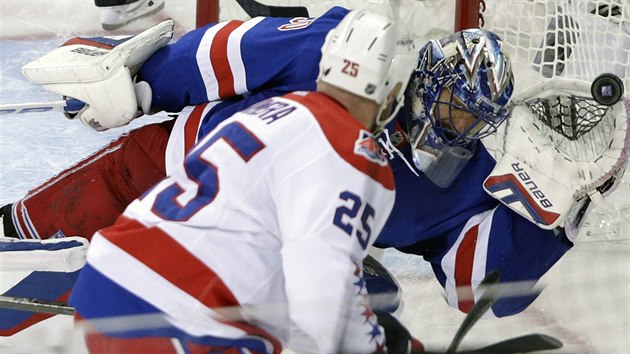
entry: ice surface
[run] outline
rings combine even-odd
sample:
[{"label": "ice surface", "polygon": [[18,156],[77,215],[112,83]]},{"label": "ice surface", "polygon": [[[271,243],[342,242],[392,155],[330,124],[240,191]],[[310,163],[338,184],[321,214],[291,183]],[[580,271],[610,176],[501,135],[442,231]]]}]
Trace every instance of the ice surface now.
[{"label": "ice surface", "polygon": [[[555,336],[566,344],[558,353],[630,353],[630,347],[630,229],[630,187],[626,181],[604,207],[594,211],[584,229],[582,241],[543,278],[547,288],[533,305],[521,314],[505,319],[482,320],[466,337],[462,346],[485,345],[508,337],[537,332]],[[77,122],[67,120],[57,113],[0,116],[0,205],[14,201],[39,184],[129,129],[151,121],[144,118],[133,122],[131,126],[102,133],[96,133]],[[0,19],[0,104],[22,102],[57,100],[56,96],[28,83],[21,75],[20,67],[64,42],[68,36],[101,34],[98,24],[98,12],[87,0],[70,2],[58,0],[38,1],[2,1]],[[389,249],[384,255],[384,263],[398,278],[404,290],[405,307],[401,317],[415,335],[431,349],[446,349],[464,315],[448,307],[442,298],[441,289],[432,275],[430,268],[421,258],[403,255]],[[0,353],[86,353],[80,333],[74,331],[70,317],[57,316],[9,338],[0,338]],[[160,15],[129,27],[130,33],[167,16],[182,19],[177,30],[180,34],[191,28],[192,0],[168,1],[166,8]],[[0,291],[5,290],[24,274],[1,274]]]}]

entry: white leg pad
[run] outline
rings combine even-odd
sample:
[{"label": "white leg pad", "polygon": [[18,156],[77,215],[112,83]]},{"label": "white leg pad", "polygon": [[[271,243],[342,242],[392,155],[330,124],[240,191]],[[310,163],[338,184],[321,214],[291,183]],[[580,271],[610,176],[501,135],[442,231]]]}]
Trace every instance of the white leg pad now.
[{"label": "white leg pad", "polygon": [[74,236],[76,237],[70,237],[41,240],[25,240],[13,238],[0,238],[0,271],[41,271],[64,272],[73,272],[82,268],[86,262],[86,253],[89,245],[89,241],[82,237]]}]

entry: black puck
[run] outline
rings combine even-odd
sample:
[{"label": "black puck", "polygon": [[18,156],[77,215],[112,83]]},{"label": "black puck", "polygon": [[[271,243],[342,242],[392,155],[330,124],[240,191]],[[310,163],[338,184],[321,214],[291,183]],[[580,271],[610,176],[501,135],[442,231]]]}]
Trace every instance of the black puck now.
[{"label": "black puck", "polygon": [[591,86],[591,93],[594,99],[599,103],[604,105],[611,106],[620,101],[624,93],[624,86],[622,80],[616,75],[609,73],[605,73],[597,77],[593,82]]}]

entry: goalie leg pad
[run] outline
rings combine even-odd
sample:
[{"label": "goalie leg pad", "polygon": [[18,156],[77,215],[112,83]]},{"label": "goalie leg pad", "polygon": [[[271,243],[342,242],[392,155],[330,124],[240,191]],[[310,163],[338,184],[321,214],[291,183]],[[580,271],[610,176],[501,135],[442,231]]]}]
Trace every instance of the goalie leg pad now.
[{"label": "goalie leg pad", "polygon": [[42,240],[24,240],[13,238],[0,238],[0,271],[40,271],[63,272],[73,272],[82,268],[86,262],[86,254],[89,243],[88,240],[82,237],[67,237],[63,238]]},{"label": "goalie leg pad", "polygon": [[[1,295],[3,296],[63,302],[66,302],[77,279],[80,271],[78,270],[73,272],[51,272],[47,271],[43,272],[37,271],[31,273]],[[0,336],[11,336],[37,323],[53,316],[52,314],[34,313],[34,312],[0,308]]]},{"label": "goalie leg pad", "polygon": [[103,130],[124,125],[138,116],[138,104],[135,94],[132,77],[136,74],[140,66],[156,51],[168,43],[172,39],[174,22],[167,20],[135,36],[121,39],[103,37],[87,39],[76,39],[68,41],[65,45],[25,65],[22,69],[24,76],[34,83],[42,85],[47,90],[85,102],[86,106],[77,115],[82,122],[97,130]]}]

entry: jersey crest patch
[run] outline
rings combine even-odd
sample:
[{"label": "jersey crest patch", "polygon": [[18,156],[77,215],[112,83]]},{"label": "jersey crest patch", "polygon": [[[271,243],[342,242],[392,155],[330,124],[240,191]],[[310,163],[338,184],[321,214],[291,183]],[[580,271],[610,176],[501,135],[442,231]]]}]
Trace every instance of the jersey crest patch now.
[{"label": "jersey crest patch", "polygon": [[289,23],[287,24],[282,25],[277,28],[280,31],[284,31],[297,30],[305,28],[315,21],[315,18],[297,17],[289,20]]},{"label": "jersey crest patch", "polygon": [[354,154],[365,157],[369,161],[379,164],[381,166],[387,165],[387,158],[381,153],[381,149],[379,144],[375,140],[373,135],[369,132],[364,130],[360,130],[358,139],[355,141],[354,150]]}]

